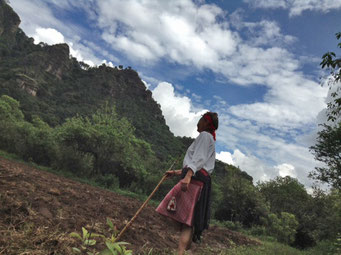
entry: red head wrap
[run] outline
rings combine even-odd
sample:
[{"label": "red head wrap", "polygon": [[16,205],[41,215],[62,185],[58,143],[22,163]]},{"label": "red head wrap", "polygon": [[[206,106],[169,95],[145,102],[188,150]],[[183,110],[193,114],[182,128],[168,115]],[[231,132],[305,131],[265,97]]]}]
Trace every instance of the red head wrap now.
[{"label": "red head wrap", "polygon": [[203,117],[209,122],[210,133],[211,133],[215,141],[216,139],[216,135],[215,131],[216,129],[214,125],[213,126],[213,121],[210,115],[209,114],[205,114]]}]

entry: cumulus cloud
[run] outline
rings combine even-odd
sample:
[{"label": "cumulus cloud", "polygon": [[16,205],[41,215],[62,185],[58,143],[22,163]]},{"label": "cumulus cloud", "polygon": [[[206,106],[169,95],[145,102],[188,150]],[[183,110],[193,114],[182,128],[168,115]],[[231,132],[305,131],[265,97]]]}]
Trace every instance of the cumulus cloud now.
[{"label": "cumulus cloud", "polygon": [[[260,85],[268,87],[264,101],[246,105],[241,105],[231,108],[231,112],[241,118],[253,120],[275,128],[285,126],[289,128],[298,128],[308,122],[312,122],[316,115],[325,105],[323,100],[326,90],[304,76],[300,71],[300,61],[283,46],[293,43],[296,39],[289,35],[282,34],[279,24],[273,21],[263,20],[256,22],[245,22],[240,18],[230,24],[228,15],[220,8],[213,4],[197,4],[189,0],[168,2],[158,1],[132,1],[111,0],[97,2],[97,16],[95,21],[102,30],[102,38],[115,50],[123,52],[131,59],[150,64],[163,60],[187,66],[194,66],[199,69],[206,68],[224,76],[232,82],[243,86]],[[240,32],[245,29],[249,32],[246,40],[241,37]],[[237,26],[237,31],[231,28]]]},{"label": "cumulus cloud", "polygon": [[[284,139],[280,138],[277,132],[269,132],[269,130],[263,130],[261,126],[255,125],[252,121],[236,119],[233,115],[217,109],[220,121],[220,126],[217,135],[217,141],[218,145],[231,149],[232,153],[225,151],[221,151],[216,154],[217,159],[240,168],[245,171],[254,178],[254,182],[261,181],[266,181],[277,176],[284,176],[288,175],[297,178],[308,187],[312,182],[307,177],[308,172],[314,168],[315,164],[313,157],[306,146],[288,142]],[[172,131],[175,135],[197,137],[196,124],[200,116],[206,110],[198,111],[193,110],[193,104],[191,98],[179,95],[174,92],[174,88],[170,83],[162,82],[152,91],[154,99],[160,104],[167,123]],[[291,163],[271,164],[264,162],[276,162],[276,159]]]},{"label": "cumulus cloud", "polygon": [[97,20],[98,24],[103,30],[102,38],[109,43],[116,50],[121,50],[126,53],[128,57],[144,61],[156,61],[162,58],[168,58],[172,61],[182,64],[190,65],[194,65],[199,68],[216,65],[219,59],[230,55],[235,51],[238,41],[238,36],[228,29],[228,24],[225,22],[217,22],[218,17],[224,17],[225,13],[221,9],[214,5],[197,5],[191,1],[174,1],[170,2],[158,1],[146,1],[142,2],[130,1],[111,0],[98,2],[98,15]]},{"label": "cumulus cloud", "polygon": [[256,157],[252,155],[247,155],[243,153],[239,150],[235,149],[232,155],[230,152],[223,151],[217,154],[217,158],[222,161],[226,163],[231,164],[237,167],[246,172],[253,177],[254,184],[255,183],[259,181],[265,181],[269,180],[272,176],[271,175],[271,171],[268,166],[267,166],[260,160]]},{"label": "cumulus cloud", "polygon": [[314,123],[317,113],[326,107],[326,104],[324,98],[327,92],[327,88],[319,86],[317,83],[301,77],[292,72],[291,76],[283,77],[277,74],[271,74],[267,79],[269,83],[274,84],[266,94],[263,102],[258,102],[251,104],[235,105],[230,108],[231,113],[237,116],[237,117],[255,121],[260,124],[268,126],[273,128],[280,129],[300,128],[309,123]]},{"label": "cumulus cloud", "polygon": [[230,152],[224,151],[220,151],[222,152],[216,153],[216,158],[221,161],[228,164],[233,165],[234,165],[233,159],[232,158],[232,154]]},{"label": "cumulus cloud", "polygon": [[35,32],[36,32],[34,36],[33,37],[36,44],[40,42],[43,42],[48,44],[51,45],[65,42],[64,37],[61,33],[56,30],[52,28],[42,28],[38,27],[40,28],[36,28]]},{"label": "cumulus cloud", "polygon": [[279,176],[283,177],[288,176],[295,178],[297,177],[295,170],[295,168],[294,166],[290,164],[284,164],[286,163],[279,165],[275,166],[275,169],[279,171],[278,172]]},{"label": "cumulus cloud", "polygon": [[[313,181],[307,178],[307,171],[306,167],[302,167],[299,163],[297,167],[292,164],[286,163],[275,165],[266,164],[263,160],[261,160],[257,157],[251,154],[249,155],[242,152],[238,149],[235,149],[232,154],[230,152],[222,151],[219,153],[217,153],[217,159],[218,159],[226,163],[231,164],[237,167],[246,172],[253,177],[253,183],[269,181],[277,176],[283,177],[288,176],[299,179],[301,183],[308,187],[312,186]],[[290,161],[292,162],[297,163],[297,161]]]},{"label": "cumulus cloud", "polygon": [[303,11],[309,10],[310,11],[315,11],[328,12],[332,10],[341,9],[341,0],[311,0],[307,1],[297,0],[275,0],[277,1],[269,0],[244,0],[244,2],[248,3],[252,6],[258,8],[270,8],[275,9],[280,8],[289,10],[289,15],[294,16],[301,15]]},{"label": "cumulus cloud", "polygon": [[[281,132],[281,129],[264,128],[264,126],[252,121],[243,119],[239,119],[232,115],[226,110],[224,111],[216,109],[219,115],[220,125],[217,135],[217,140],[218,148],[227,148],[232,153],[223,151],[217,154],[218,159],[229,163],[241,168],[253,177],[255,182],[260,181],[265,181],[273,178],[279,175],[283,175],[286,171],[289,176],[296,177],[307,187],[311,186],[313,182],[308,177],[308,173],[313,170],[317,163],[308,148],[306,141],[301,137],[306,133],[301,130],[293,133],[291,129]],[[290,165],[294,167],[294,171],[290,171]],[[310,130],[314,130],[312,126]]]},{"label": "cumulus cloud", "polygon": [[59,20],[55,18],[52,12],[46,5],[46,4],[36,0],[28,1],[19,0],[15,0],[10,2],[10,4],[13,8],[19,15],[21,19],[21,23],[20,25],[23,29],[28,35],[32,35],[36,33],[36,29],[43,26],[48,27],[61,27],[64,25]]},{"label": "cumulus cloud", "polygon": [[161,82],[152,92],[153,98],[161,105],[161,109],[164,116],[166,120],[166,124],[170,127],[170,129],[175,135],[180,136],[188,136],[194,138],[198,135],[197,131],[197,123],[200,118],[207,110],[202,109],[197,111],[192,107],[191,101],[188,97],[175,94],[172,84],[165,82]]},{"label": "cumulus cloud", "polygon": [[246,30],[249,38],[249,44],[255,46],[263,46],[280,45],[284,46],[290,44],[291,44],[297,40],[294,36],[287,35],[281,34],[281,29],[278,23],[274,21],[266,20],[262,20],[259,22],[244,22],[240,11],[235,11],[231,16],[231,21],[233,25],[240,31]]}]

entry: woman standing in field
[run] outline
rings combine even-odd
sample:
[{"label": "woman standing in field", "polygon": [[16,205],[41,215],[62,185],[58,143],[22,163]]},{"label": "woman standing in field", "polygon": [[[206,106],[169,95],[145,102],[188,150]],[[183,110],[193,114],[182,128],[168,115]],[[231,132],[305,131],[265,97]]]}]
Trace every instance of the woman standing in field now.
[{"label": "woman standing in field", "polygon": [[182,170],[173,170],[165,172],[169,176],[181,175],[181,181],[173,187],[171,191],[167,194],[156,210],[158,212],[180,223],[181,225],[181,231],[178,249],[178,255],[184,254],[185,249],[189,249],[192,241],[196,242],[200,242],[200,238],[203,230],[208,228],[208,223],[210,216],[210,205],[211,183],[210,175],[214,169],[215,161],[215,131],[218,127],[218,117],[217,113],[211,112],[207,112],[202,116],[197,125],[197,130],[200,134],[189,147],[184,158]]}]

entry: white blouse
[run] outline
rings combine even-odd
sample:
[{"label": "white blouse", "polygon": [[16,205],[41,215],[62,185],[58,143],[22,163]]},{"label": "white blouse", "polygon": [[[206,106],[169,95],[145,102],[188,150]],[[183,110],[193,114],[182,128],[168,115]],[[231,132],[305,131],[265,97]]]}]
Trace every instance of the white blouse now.
[{"label": "white blouse", "polygon": [[212,173],[215,165],[215,142],[212,135],[206,131],[202,131],[199,135],[190,146],[187,151],[183,163],[183,167],[188,167],[193,170],[194,174],[198,171],[203,168],[210,174]]}]

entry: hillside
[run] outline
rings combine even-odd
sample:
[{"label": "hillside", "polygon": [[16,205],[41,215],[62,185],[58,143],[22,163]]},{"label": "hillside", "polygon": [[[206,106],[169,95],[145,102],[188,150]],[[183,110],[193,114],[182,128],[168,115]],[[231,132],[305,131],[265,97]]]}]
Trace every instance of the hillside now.
[{"label": "hillside", "polygon": [[0,4],[0,95],[4,94],[12,97],[19,101],[26,119],[30,121],[35,114],[51,126],[55,126],[76,115],[89,116],[105,104],[114,105],[121,116],[127,118],[136,129],[137,137],[142,138],[152,145],[159,158],[165,159],[169,155],[173,156],[181,154],[188,143],[188,139],[182,139],[173,135],[166,124],[159,105],[155,102],[150,91],[146,87],[136,72],[130,67],[124,69],[120,67],[112,68],[103,64],[98,67],[91,67],[82,62],[78,62],[70,53],[69,46],[65,44],[49,45],[42,43],[35,45],[32,38],[27,37],[19,27],[21,18],[2,0]]},{"label": "hillside", "polygon": [[[133,216],[143,202],[134,199],[125,197],[103,189],[97,188],[45,172],[23,164],[10,161],[0,157],[0,254],[71,254],[71,247],[78,245],[69,235],[73,231],[80,232],[82,227],[86,227],[90,231],[107,234],[106,218],[109,217],[117,228],[121,230],[126,222]],[[133,250],[135,255],[153,248],[153,252],[159,251],[163,254],[169,254],[165,249],[177,249],[177,232],[160,216],[155,211],[154,207],[148,205],[121,239],[130,243],[129,248]],[[207,246],[214,248],[212,254],[233,244],[238,245],[255,245],[259,242],[250,239],[236,232],[213,226],[203,234],[203,243],[199,246],[194,246],[194,251],[198,251]]]}]

